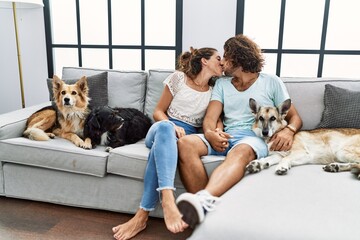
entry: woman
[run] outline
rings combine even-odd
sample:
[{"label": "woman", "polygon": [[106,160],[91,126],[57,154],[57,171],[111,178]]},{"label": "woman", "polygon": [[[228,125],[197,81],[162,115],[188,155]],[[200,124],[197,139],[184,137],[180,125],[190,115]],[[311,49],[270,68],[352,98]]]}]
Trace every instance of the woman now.
[{"label": "woman", "polygon": [[221,58],[216,49],[210,48],[206,48],[196,49],[190,48],[190,51],[185,52],[179,57],[177,70],[173,73],[164,81],[165,87],[158,103],[154,111],[153,117],[156,122],[151,127],[146,137],[145,142],[150,151],[144,178],[144,191],[140,205],[140,207],[134,217],[127,222],[119,225],[113,228],[114,238],[120,240],[130,239],[141,231],[146,228],[146,224],[150,211],[154,210],[160,199],[163,209],[165,223],[168,230],[174,233],[182,232],[188,225],[182,220],[182,216],[179,211],[175,203],[174,190],[174,181],[178,159],[177,140],[187,134],[197,133],[201,126],[211,96],[212,88],[209,84],[210,79],[215,76],[221,76],[222,72]]}]

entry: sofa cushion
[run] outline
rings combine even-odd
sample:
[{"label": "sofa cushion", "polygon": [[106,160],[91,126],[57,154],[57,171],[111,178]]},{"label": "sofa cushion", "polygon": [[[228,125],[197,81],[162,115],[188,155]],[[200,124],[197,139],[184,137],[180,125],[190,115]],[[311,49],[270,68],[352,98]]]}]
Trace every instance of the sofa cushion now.
[{"label": "sofa cushion", "polygon": [[4,194],[4,179],[3,166],[3,162],[0,161],[0,196]]},{"label": "sofa cushion", "polygon": [[327,84],[347,89],[351,89],[355,91],[360,91],[360,81],[358,80],[337,79],[321,78],[302,78],[298,77],[296,78],[281,78],[284,82],[288,90],[293,103],[297,110],[303,121],[303,125],[302,129],[305,130],[315,129],[320,122],[324,108],[324,100],[323,102],[325,86]]},{"label": "sofa cushion", "polygon": [[264,170],[257,174],[247,175],[238,183],[223,195],[215,210],[207,214],[203,223],[197,226],[189,240],[202,240],[235,239],[270,240],[289,239],[293,240],[312,239],[318,239],[337,240],[341,239],[354,240],[360,237],[353,232],[355,228],[358,234],[357,214],[354,214],[355,209],[360,209],[360,191],[358,191],[359,183],[355,175],[348,172],[336,173],[330,173],[323,171],[321,165],[306,165],[292,168],[288,175],[280,176],[275,174],[275,167]]},{"label": "sofa cushion", "polygon": [[[107,172],[114,174],[142,180],[144,179],[144,175],[148,158],[149,150],[145,145],[144,140],[142,140],[134,144],[131,144],[116,148],[111,151],[108,160]],[[202,158],[203,163],[209,176],[215,168],[223,161],[224,157],[222,156],[206,156]],[[175,182],[175,187],[179,188],[179,187],[183,188],[180,178],[178,173],[176,173]]]},{"label": "sofa cushion", "polygon": [[78,78],[84,75],[92,75],[106,71],[108,72],[108,105],[111,107],[130,107],[135,108],[141,111],[144,111],[145,92],[147,77],[147,73],[144,71],[122,71],[114,70],[94,69],[90,68],[70,67],[64,67],[62,73],[62,78],[67,79],[74,78]]},{"label": "sofa cushion", "polygon": [[86,150],[76,146],[69,141],[61,138],[57,138],[46,141],[35,141],[22,137],[18,138],[14,138],[0,141],[0,161],[17,163],[21,164],[46,168],[95,176],[102,177],[105,175],[106,171],[107,158],[108,154],[103,146],[99,146],[95,149],[91,150]]},{"label": "sofa cushion", "polygon": [[149,70],[149,75],[147,83],[147,88],[145,102],[145,106],[144,113],[148,116],[154,121],[153,118],[153,112],[162,93],[164,87],[163,82],[170,74],[174,72],[174,70]]},{"label": "sofa cushion", "polygon": [[325,106],[320,124],[317,126],[320,128],[360,128],[360,92],[350,90],[337,87],[330,84],[325,84],[324,104]]},{"label": "sofa cushion", "polygon": [[[91,100],[90,100],[89,104],[90,108],[92,108],[104,106],[108,105],[108,73],[106,72],[102,72],[102,73],[89,76],[87,76],[87,80],[89,89],[89,96]],[[50,100],[53,100],[53,81],[52,77],[47,79],[47,84],[49,92]],[[74,79],[61,79],[67,84],[72,84],[76,83],[79,79],[80,78],[76,78]]]}]

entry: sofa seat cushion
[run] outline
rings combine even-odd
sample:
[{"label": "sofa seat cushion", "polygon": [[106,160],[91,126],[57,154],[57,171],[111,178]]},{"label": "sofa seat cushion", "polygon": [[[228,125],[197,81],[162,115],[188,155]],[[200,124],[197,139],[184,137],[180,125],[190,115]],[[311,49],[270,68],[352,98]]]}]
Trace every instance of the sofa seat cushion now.
[{"label": "sofa seat cushion", "polygon": [[348,172],[336,173],[330,173],[323,171],[321,165],[307,165],[292,168],[287,175],[281,176],[275,174],[275,166],[256,174],[247,175],[237,184],[222,196],[221,200],[214,211],[208,213],[203,223],[196,228],[189,240],[245,239],[260,240],[266,239],[270,240],[289,239],[293,240],[316,239],[336,240],[341,239],[359,239],[359,234],[356,209],[360,209],[360,201],[359,180],[352,174]]},{"label": "sofa seat cushion", "polygon": [[[111,151],[108,160],[107,172],[118,175],[124,176],[141,180],[143,180],[149,153],[149,149],[145,146],[144,139],[134,144],[131,144],[116,148]],[[206,156],[202,158],[203,163],[209,176],[215,168],[223,161],[224,157],[220,156]],[[178,171],[175,178],[175,187],[179,187],[183,188]]]},{"label": "sofa seat cushion", "polygon": [[91,150],[87,150],[77,147],[71,142],[67,140],[59,138],[52,139],[48,141],[34,141],[21,137],[19,138],[14,138],[0,141],[0,159],[4,162],[10,162],[58,170],[102,177],[106,174],[106,167],[108,154],[103,146],[99,146],[95,149]]}]

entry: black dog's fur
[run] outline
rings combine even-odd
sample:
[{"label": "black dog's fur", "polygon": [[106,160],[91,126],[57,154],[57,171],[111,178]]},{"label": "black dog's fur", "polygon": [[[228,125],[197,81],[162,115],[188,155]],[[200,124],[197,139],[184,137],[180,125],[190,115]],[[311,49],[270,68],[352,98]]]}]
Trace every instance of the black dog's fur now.
[{"label": "black dog's fur", "polygon": [[[84,132],[84,137],[89,137],[91,140],[93,148],[97,145],[103,144],[114,148],[128,144],[134,143],[146,137],[146,135],[151,125],[151,119],[140,111],[134,108],[111,108],[106,106],[104,107],[98,107],[92,110],[85,121]],[[107,139],[105,142],[101,142],[101,138],[104,133],[107,133]]]}]

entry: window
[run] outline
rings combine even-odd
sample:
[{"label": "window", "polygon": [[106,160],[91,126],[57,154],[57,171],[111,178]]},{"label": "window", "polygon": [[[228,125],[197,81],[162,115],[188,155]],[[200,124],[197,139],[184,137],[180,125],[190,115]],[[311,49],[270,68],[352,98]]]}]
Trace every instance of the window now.
[{"label": "window", "polygon": [[97,0],[93,1],[83,0],[45,0],[45,21],[47,44],[49,78],[54,74],[61,75],[62,67],[69,66],[125,70],[147,70],[151,68],[175,69],[176,57],[182,52],[182,0]]},{"label": "window", "polygon": [[357,13],[360,3],[356,0],[250,0],[252,1],[238,0],[236,33],[243,33],[256,41],[263,50],[266,61],[264,71],[285,77],[301,76],[306,77],[360,77],[360,73],[357,69],[360,63],[360,29],[355,27],[356,23],[360,22],[360,17]]}]

